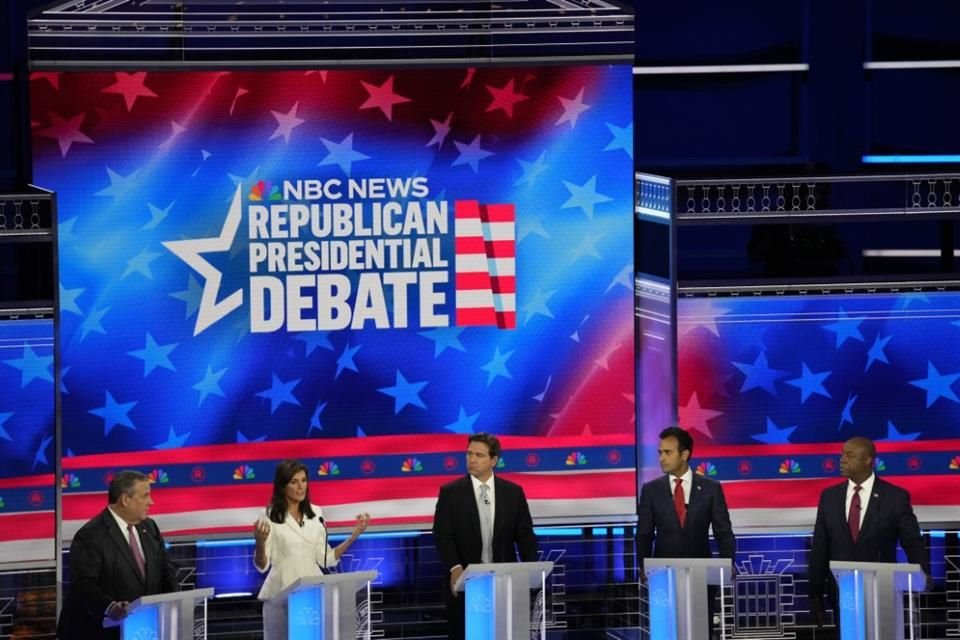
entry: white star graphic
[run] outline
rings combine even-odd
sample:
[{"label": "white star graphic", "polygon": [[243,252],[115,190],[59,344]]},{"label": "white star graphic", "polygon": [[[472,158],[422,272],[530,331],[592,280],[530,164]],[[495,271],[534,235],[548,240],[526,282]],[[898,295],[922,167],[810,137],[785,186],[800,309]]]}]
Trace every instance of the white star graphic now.
[{"label": "white star graphic", "polygon": [[557,97],[563,107],[564,111],[555,124],[556,127],[565,122],[571,123],[571,128],[575,128],[578,119],[580,115],[592,106],[583,102],[584,87],[579,92],[575,98],[570,99],[559,96]]},{"label": "white star graphic", "polygon": [[293,129],[307,121],[298,117],[297,112],[299,103],[297,100],[288,113],[271,110],[271,113],[277,121],[278,126],[268,140],[282,137],[285,143],[289,143]]},{"label": "white star graphic", "polygon": [[242,186],[238,185],[222,229],[218,237],[163,242],[162,244],[205,279],[199,310],[194,332],[194,337],[211,326],[242,305],[243,301],[243,290],[236,290],[218,303],[217,300],[223,274],[201,257],[201,253],[214,252],[223,252],[229,250],[240,225],[242,216],[241,195]]}]

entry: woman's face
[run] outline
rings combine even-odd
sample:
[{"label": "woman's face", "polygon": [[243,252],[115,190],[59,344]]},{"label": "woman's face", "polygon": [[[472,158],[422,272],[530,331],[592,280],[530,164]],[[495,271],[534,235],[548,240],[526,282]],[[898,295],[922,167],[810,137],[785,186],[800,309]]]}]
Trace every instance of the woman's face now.
[{"label": "woman's face", "polygon": [[305,499],[308,481],[305,471],[301,470],[296,473],[286,485],[285,494],[288,503],[300,503]]}]

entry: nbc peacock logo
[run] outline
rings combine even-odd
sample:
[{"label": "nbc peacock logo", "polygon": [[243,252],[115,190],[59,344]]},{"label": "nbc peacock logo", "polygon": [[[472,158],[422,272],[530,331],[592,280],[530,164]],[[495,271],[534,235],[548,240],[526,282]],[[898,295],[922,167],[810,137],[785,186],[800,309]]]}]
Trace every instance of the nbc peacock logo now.
[{"label": "nbc peacock logo", "polygon": [[421,461],[415,457],[411,457],[404,460],[401,467],[401,471],[405,473],[416,472],[421,472],[423,468]]},{"label": "nbc peacock logo", "polygon": [[949,469],[954,470],[960,470],[960,455],[955,455],[950,461],[949,465]]},{"label": "nbc peacock logo", "polygon": [[148,482],[152,484],[156,483],[163,484],[169,483],[169,475],[162,469],[158,468],[152,470],[148,475]]},{"label": "nbc peacock logo", "polygon": [[875,471],[881,472],[886,470],[886,465],[884,460],[880,458],[876,458],[874,465]]},{"label": "nbc peacock logo", "polygon": [[259,180],[252,186],[248,196],[249,200],[254,201],[263,201],[265,200],[276,201],[283,200],[278,186],[273,184],[269,181],[263,180]]},{"label": "nbc peacock logo", "polygon": [[779,474],[798,474],[802,472],[801,466],[798,461],[789,458],[782,461],[779,467]]},{"label": "nbc peacock logo", "polygon": [[5,508],[5,504],[4,500],[2,496],[0,496],[0,509],[1,509]]},{"label": "nbc peacock logo", "polygon": [[568,466],[578,466],[587,464],[587,457],[582,453],[578,451],[570,452],[566,458],[565,464]]},{"label": "nbc peacock logo", "polygon": [[705,476],[716,476],[718,473],[716,466],[712,462],[707,461],[699,463],[696,469],[696,473]]},{"label": "nbc peacock logo", "polygon": [[75,474],[67,473],[62,476],[61,481],[61,488],[77,488],[81,486],[79,478]]},{"label": "nbc peacock logo", "polygon": [[500,456],[496,465],[496,469],[504,469],[506,466],[505,458],[502,456]]},{"label": "nbc peacock logo", "polygon": [[245,463],[235,468],[233,475],[233,480],[246,480],[255,479],[255,472],[253,468]]},{"label": "nbc peacock logo", "polygon": [[340,470],[338,466],[335,462],[331,461],[324,461],[320,466],[318,470],[318,476],[333,476],[340,475]]}]

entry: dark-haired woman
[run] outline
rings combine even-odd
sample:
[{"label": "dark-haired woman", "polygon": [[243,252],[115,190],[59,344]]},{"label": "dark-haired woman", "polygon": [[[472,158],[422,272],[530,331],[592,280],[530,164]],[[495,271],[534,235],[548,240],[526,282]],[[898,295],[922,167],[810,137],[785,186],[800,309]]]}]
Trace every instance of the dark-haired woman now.
[{"label": "dark-haired woman", "polygon": [[319,508],[311,504],[309,497],[307,467],[297,460],[285,460],[278,465],[275,474],[272,498],[265,515],[255,523],[256,548],[254,562],[259,573],[270,571],[257,597],[264,602],[263,613],[264,639],[283,640],[287,639],[286,606],[275,605],[269,600],[299,578],[320,575],[320,567],[333,567],[342,555],[369,525],[369,514],[363,513],[357,516],[356,524],[350,536],[334,549],[329,546],[326,528]]}]

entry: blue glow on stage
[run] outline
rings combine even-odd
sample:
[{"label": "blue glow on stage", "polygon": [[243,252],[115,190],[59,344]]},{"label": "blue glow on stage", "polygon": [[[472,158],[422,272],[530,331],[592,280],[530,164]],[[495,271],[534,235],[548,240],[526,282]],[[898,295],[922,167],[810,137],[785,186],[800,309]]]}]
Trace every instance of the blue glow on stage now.
[{"label": "blue glow on stage", "polygon": [[865,155],[861,157],[864,164],[921,164],[944,163],[960,163],[960,155],[956,154],[925,154],[921,155]]}]

